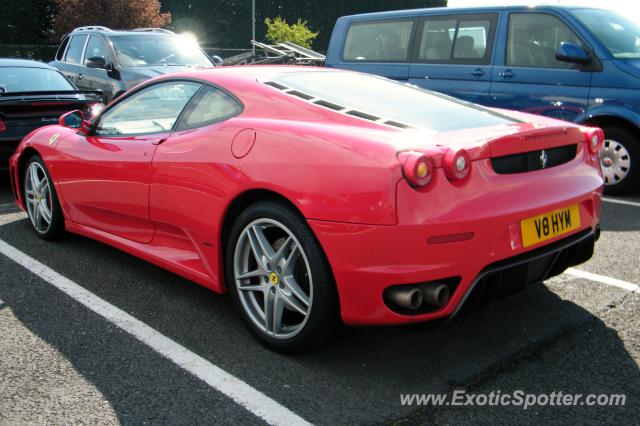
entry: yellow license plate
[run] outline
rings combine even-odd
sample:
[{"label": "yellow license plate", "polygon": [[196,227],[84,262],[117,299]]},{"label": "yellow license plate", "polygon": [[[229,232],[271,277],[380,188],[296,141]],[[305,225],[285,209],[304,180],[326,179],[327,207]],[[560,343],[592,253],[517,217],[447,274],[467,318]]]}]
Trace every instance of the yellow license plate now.
[{"label": "yellow license plate", "polygon": [[580,213],[578,204],[567,207],[533,217],[525,219],[521,221],[521,227],[523,246],[526,247],[539,243],[563,234],[567,233],[580,227]]}]

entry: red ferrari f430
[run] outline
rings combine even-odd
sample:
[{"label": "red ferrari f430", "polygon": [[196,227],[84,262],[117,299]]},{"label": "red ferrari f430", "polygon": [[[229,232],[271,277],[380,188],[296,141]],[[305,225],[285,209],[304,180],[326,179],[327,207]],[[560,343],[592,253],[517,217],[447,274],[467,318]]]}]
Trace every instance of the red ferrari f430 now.
[{"label": "red ferrari f430", "polygon": [[24,138],[10,162],[12,185],[18,204],[26,211],[37,235],[48,240],[69,231],[107,243],[223,294],[228,291],[250,330],[272,349],[295,351],[322,340],[339,321],[352,325],[413,323],[454,316],[470,297],[482,293],[507,294],[544,280],[590,258],[598,235],[603,181],[597,154],[603,143],[603,131],[532,115],[489,109],[379,77],[340,70],[275,66],[200,70],[163,76],[143,83],[113,102],[91,124],[77,111],[61,116],[59,125],[42,127]]}]

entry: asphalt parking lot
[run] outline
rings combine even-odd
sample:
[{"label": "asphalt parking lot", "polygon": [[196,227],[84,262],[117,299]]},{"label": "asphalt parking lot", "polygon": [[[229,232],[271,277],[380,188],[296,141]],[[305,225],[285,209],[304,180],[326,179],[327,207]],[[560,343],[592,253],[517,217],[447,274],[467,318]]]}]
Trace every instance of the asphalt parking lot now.
[{"label": "asphalt parking lot", "polygon": [[[344,330],[328,345],[311,353],[293,356],[278,355],[260,346],[242,325],[227,296],[221,296],[110,247],[75,235],[46,245],[31,232],[25,215],[12,208],[7,175],[0,172],[0,247],[11,247],[28,266],[22,266],[14,259],[0,253],[0,424],[229,423],[253,424],[276,423],[356,424],[563,423],[604,423],[637,424],[640,393],[640,261],[640,197],[627,197],[603,203],[602,234],[593,259],[571,272],[464,315],[451,322],[396,328],[361,328]],[[507,392],[627,395],[625,406],[536,406],[532,407],[462,406],[402,406],[400,394],[448,393],[457,388],[473,393]],[[88,293],[83,304],[51,283],[71,282]],[[118,312],[124,320],[116,324],[86,306],[99,301],[98,312]]]}]

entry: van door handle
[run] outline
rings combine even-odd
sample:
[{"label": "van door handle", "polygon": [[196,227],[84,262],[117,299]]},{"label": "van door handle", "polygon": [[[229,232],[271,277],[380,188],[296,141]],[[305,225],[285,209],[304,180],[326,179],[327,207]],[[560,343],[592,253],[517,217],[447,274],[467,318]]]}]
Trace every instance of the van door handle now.
[{"label": "van door handle", "polygon": [[485,75],[485,73],[483,69],[481,68],[475,68],[471,73],[472,76],[479,78]]},{"label": "van door handle", "polygon": [[511,78],[515,76],[515,73],[510,69],[508,69],[503,72],[498,73],[498,76],[503,77],[503,78],[507,79]]}]

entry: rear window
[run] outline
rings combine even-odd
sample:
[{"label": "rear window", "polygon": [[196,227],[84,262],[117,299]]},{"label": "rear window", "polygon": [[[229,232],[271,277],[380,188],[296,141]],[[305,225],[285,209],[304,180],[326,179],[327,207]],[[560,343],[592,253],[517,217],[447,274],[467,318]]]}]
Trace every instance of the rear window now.
[{"label": "rear window", "polygon": [[350,26],[346,37],[342,60],[349,61],[375,62],[394,61],[406,61],[408,57],[410,40],[414,23],[413,20],[399,20],[397,21],[386,21],[355,23]]},{"label": "rear window", "polygon": [[35,92],[40,91],[75,90],[69,82],[58,72],[50,69],[38,68],[16,67],[0,67],[0,86],[6,93],[15,92]]},{"label": "rear window", "polygon": [[332,109],[376,121],[402,123],[412,127],[427,129],[440,132],[509,124],[520,121],[482,107],[410,85],[404,84],[373,75],[349,72],[304,71],[279,74],[265,82],[282,90],[293,89],[296,96],[314,100],[318,105],[331,105]]}]

